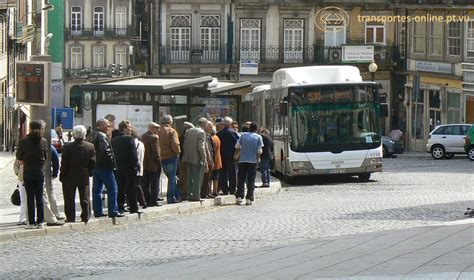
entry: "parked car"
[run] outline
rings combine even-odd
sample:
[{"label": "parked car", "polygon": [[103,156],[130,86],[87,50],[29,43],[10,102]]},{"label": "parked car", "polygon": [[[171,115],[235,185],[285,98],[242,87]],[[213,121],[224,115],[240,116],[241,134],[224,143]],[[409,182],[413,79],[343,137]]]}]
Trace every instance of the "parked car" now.
[{"label": "parked car", "polygon": [[51,144],[55,147],[59,154],[62,150],[64,144],[61,138],[60,140],[57,133],[54,129],[51,129]]},{"label": "parked car", "polygon": [[437,126],[429,135],[428,142],[426,146],[426,151],[431,154],[434,159],[440,159],[445,158],[450,159],[456,154],[465,154],[466,152],[464,148],[465,142],[465,138],[468,131],[472,124],[447,124]]},{"label": "parked car", "polygon": [[383,157],[385,158],[394,156],[394,154],[401,154],[403,153],[403,149],[401,146],[399,142],[395,141],[390,138],[386,136],[382,136],[382,149]]},{"label": "parked car", "polygon": [[473,161],[474,161],[474,125],[472,125],[469,130],[465,138],[465,144],[464,148],[466,153],[467,153],[469,159]]}]

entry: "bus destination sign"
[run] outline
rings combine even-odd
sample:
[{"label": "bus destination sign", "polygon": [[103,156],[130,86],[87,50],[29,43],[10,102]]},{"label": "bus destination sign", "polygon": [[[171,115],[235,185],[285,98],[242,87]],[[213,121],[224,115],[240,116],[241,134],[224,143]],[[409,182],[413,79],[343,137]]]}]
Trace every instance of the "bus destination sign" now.
[{"label": "bus destination sign", "polygon": [[353,100],[353,95],[352,91],[340,90],[330,90],[332,91],[327,91],[323,92],[319,91],[308,92],[306,95],[307,99],[310,103],[333,103],[348,102],[352,102]]}]

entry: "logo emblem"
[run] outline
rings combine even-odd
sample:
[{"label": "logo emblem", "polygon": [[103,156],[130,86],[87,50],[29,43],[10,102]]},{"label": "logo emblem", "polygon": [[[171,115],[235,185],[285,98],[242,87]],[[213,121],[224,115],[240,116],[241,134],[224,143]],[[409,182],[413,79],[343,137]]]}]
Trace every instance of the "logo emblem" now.
[{"label": "logo emblem", "polygon": [[326,26],[331,25],[333,28],[329,30],[332,32],[338,32],[344,30],[349,24],[349,15],[346,11],[341,8],[333,6],[329,6],[319,10],[315,13],[314,22],[315,26],[320,30],[324,32],[327,32]]}]

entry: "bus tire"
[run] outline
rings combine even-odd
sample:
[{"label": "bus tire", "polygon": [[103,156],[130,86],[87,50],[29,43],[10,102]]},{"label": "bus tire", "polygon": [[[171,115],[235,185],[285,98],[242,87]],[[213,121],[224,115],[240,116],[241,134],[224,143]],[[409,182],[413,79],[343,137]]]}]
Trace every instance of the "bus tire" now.
[{"label": "bus tire", "polygon": [[362,174],[358,174],[359,181],[364,182],[368,182],[370,180],[371,174],[372,173],[360,173]]}]

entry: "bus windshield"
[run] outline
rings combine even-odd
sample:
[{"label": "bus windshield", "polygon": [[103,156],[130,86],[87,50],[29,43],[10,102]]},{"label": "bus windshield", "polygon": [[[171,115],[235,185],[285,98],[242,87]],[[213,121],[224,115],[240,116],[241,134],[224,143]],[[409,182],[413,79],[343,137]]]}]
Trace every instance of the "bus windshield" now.
[{"label": "bus windshield", "polygon": [[381,145],[379,116],[376,96],[377,91],[372,89],[372,85],[330,85],[332,86],[308,87],[298,87],[290,89],[288,100],[290,112],[290,143],[292,151],[301,152],[318,152],[327,151],[338,153],[348,150],[356,150],[377,148]]}]

